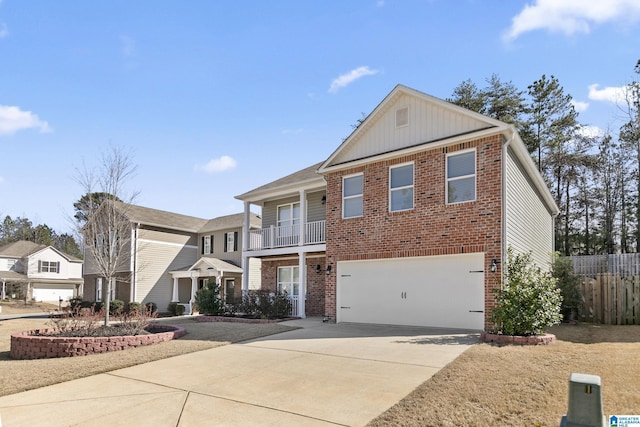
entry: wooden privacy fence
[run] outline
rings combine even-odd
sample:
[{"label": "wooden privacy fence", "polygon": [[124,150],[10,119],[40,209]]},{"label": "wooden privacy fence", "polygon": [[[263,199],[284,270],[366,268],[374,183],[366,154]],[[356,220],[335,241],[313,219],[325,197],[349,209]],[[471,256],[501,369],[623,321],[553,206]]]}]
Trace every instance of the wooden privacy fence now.
[{"label": "wooden privacy fence", "polygon": [[640,254],[621,254],[571,257],[576,275],[581,275],[583,279],[579,287],[582,299],[579,320],[593,323],[617,325],[640,324]]}]

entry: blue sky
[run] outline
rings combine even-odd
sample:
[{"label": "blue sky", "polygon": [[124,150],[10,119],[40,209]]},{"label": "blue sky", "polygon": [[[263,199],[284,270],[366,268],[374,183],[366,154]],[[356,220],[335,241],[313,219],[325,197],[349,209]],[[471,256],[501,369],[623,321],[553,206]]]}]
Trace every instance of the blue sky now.
[{"label": "blue sky", "polygon": [[102,153],[112,146],[132,151],[137,174],[128,183],[129,190],[140,192],[136,204],[206,218],[241,212],[244,206],[234,196],[326,158],[352,130],[351,125],[371,110],[399,83],[441,98],[450,97],[455,86],[469,78],[481,87],[492,72],[523,90],[543,74],[555,75],[576,103],[582,123],[602,129],[618,130],[622,113],[615,100],[634,77],[633,68],[640,57],[640,4],[637,0],[455,0],[191,1],[131,0],[0,0],[0,219],[8,215],[26,217],[36,224],[45,223],[61,233],[71,229],[68,219],[84,189],[73,180],[77,168],[97,166]]}]

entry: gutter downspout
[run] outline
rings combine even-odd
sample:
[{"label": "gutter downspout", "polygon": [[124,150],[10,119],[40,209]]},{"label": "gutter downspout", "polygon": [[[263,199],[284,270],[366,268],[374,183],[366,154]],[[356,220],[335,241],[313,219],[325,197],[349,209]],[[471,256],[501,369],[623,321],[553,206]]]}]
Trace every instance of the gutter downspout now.
[{"label": "gutter downspout", "polygon": [[130,302],[136,302],[137,275],[137,263],[138,241],[138,231],[140,227],[140,223],[136,223],[134,227],[132,227],[132,232],[133,236],[131,246],[131,262],[132,270],[130,286]]}]

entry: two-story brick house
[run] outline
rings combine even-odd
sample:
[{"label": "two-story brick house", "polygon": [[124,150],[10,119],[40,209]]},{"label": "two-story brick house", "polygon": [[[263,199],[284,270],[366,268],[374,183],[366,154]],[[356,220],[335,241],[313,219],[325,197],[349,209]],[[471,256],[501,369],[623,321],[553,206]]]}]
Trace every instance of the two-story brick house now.
[{"label": "two-story brick house", "polygon": [[[421,325],[482,330],[488,326],[489,314],[494,305],[494,290],[500,284],[502,263],[509,245],[518,251],[531,251],[536,262],[547,268],[553,251],[553,219],[558,210],[547,187],[515,129],[511,126],[403,86],[399,84],[325,161],[236,197],[245,202],[245,222],[253,205],[262,206],[263,228],[252,245],[253,234],[246,232],[244,258],[259,257],[263,260],[262,288],[296,289],[293,297],[307,304],[300,304],[295,315],[321,314],[339,322]],[[320,314],[317,304],[324,305]]]}]

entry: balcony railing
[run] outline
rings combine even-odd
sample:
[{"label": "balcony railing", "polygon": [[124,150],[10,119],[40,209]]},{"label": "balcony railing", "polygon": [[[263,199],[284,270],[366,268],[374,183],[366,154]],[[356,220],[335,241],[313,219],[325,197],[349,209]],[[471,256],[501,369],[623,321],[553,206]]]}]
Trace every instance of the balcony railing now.
[{"label": "balcony railing", "polygon": [[300,236],[301,224],[288,225],[284,226],[273,226],[257,230],[251,230],[249,237],[249,246],[248,250],[258,250],[283,247],[316,244],[325,243],[325,230],[326,220],[310,222],[302,225],[304,232],[304,236]]}]

